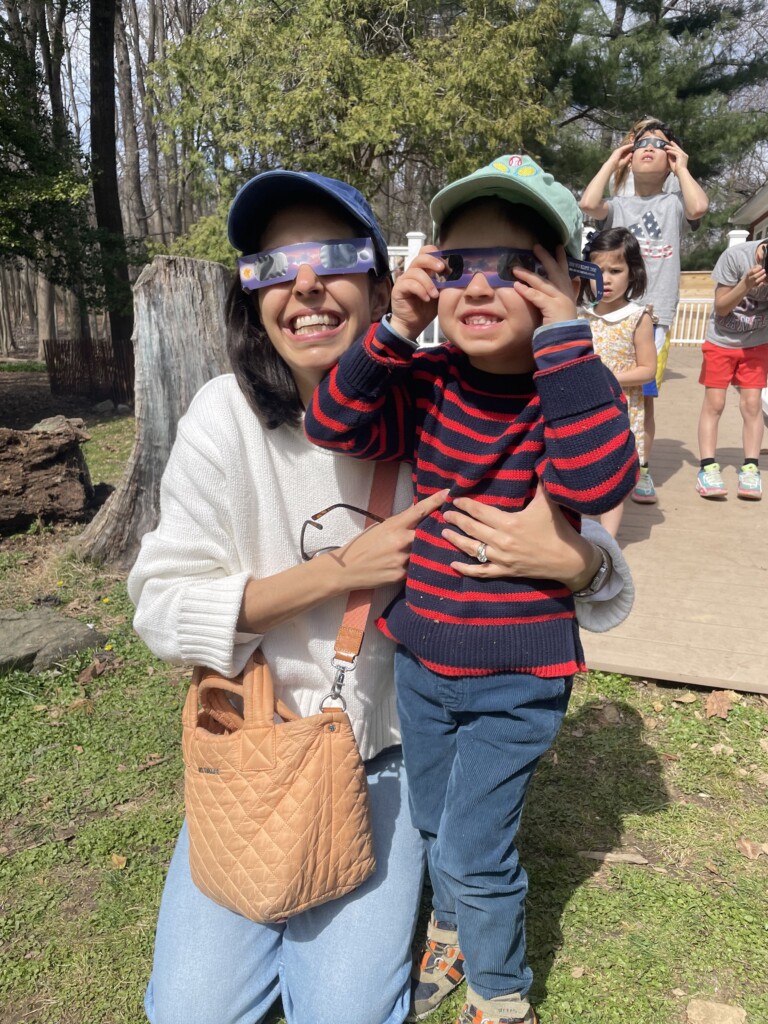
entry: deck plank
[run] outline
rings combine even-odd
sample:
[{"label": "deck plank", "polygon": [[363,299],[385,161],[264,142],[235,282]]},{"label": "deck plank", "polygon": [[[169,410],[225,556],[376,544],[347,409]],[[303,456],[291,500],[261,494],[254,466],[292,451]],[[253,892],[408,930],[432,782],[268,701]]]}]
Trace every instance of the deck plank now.
[{"label": "deck plank", "polygon": [[637,595],[629,620],[607,634],[581,633],[589,667],[647,678],[768,694],[768,537],[766,531],[768,497],[761,503],[736,498],[736,473],[742,457],[738,393],[730,388],[720,426],[718,456],[730,494],[726,500],[703,500],[694,489],[698,469],[697,422],[704,389],[698,384],[701,351],[695,346],[672,347],[669,368],[657,406],[657,437],[650,465],[660,501],[653,507],[627,502],[619,538],[636,583]]}]

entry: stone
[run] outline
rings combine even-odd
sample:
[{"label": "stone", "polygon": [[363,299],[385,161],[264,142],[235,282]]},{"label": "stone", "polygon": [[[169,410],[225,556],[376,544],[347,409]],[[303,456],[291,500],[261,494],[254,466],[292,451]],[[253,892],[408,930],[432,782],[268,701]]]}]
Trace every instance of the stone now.
[{"label": "stone", "polygon": [[103,646],[107,641],[107,637],[78,620],[46,607],[40,607],[24,612],[0,608],[0,673],[18,669],[36,673],[52,667],[71,655],[85,649]]},{"label": "stone", "polygon": [[93,412],[98,414],[107,413],[115,412],[115,404],[111,399],[107,399],[93,406]]},{"label": "stone", "polygon": [[746,1011],[739,1007],[696,999],[690,1002],[686,1008],[688,1024],[746,1024]]}]

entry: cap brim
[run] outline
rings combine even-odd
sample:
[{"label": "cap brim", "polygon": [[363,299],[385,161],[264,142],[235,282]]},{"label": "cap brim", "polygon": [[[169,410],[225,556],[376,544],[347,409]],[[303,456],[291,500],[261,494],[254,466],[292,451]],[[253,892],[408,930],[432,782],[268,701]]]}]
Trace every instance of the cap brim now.
[{"label": "cap brim", "polygon": [[[434,198],[430,206],[435,239],[441,226],[452,211],[475,199],[495,197],[525,205],[533,209],[558,232],[561,242],[566,248],[571,240],[571,229],[560,217],[556,216],[551,208],[528,189],[522,181],[516,177],[502,178],[498,175],[488,175],[488,180],[484,182],[481,176],[473,176],[469,179],[464,179],[448,186]],[[569,254],[576,256],[581,254],[580,249]]]},{"label": "cap brim", "polygon": [[314,203],[320,200],[325,204],[329,203],[336,207],[362,229],[362,236],[371,236],[383,268],[388,269],[388,252],[385,239],[370,223],[360,217],[359,211],[336,192],[303,172],[280,169],[262,173],[245,184],[236,195],[228,213],[228,238],[233,247],[246,255],[258,250],[262,233],[276,210],[288,204]]}]

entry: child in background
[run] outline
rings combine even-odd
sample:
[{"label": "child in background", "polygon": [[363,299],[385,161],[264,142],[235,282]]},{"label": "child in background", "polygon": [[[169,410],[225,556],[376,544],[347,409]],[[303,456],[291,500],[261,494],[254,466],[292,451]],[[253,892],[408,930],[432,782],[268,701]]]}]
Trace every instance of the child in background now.
[{"label": "child in background", "polygon": [[[394,285],[391,313],[347,352],[316,391],[305,418],[306,433],[315,443],[365,459],[411,460],[417,496],[451,487],[450,501],[467,495],[467,505],[495,514],[523,509],[541,488],[577,523],[580,513],[600,514],[620,503],[636,482],[638,463],[623,396],[615,379],[592,350],[589,326],[576,316],[577,285],[568,269],[589,273],[590,266],[566,260],[566,252],[580,255],[582,218],[572,195],[527,156],[505,156],[440,191],[430,206],[440,248],[425,246]],[[490,534],[448,505],[422,521],[415,536],[405,587],[377,623],[397,643],[396,684],[412,819],[426,841],[434,899],[425,955],[415,969],[412,1013],[425,1018],[466,975],[469,987],[458,1024],[535,1024],[537,1017],[527,998],[532,979],[525,955],[524,908],[527,880],[514,844],[525,796],[538,759],[553,744],[567,707],[573,676],[584,664],[570,589],[553,580],[512,578]],[[437,314],[448,344],[417,351],[417,338]],[[584,594],[600,590],[609,563],[604,559]]]},{"label": "child in background", "polygon": [[718,258],[712,275],[716,283],[714,305],[706,330],[702,351],[702,367],[699,381],[706,389],[698,427],[698,438],[701,461],[696,485],[698,493],[705,498],[726,497],[727,489],[715,458],[719,420],[724,408],[729,383],[739,387],[743,434],[744,462],[738,472],[738,497],[749,500],[760,500],[762,496],[759,459],[764,427],[761,392],[766,385],[768,366],[768,244],[765,240],[748,242],[730,247]]},{"label": "child in background", "polygon": [[[591,235],[584,253],[585,258],[596,264],[602,272],[604,290],[602,299],[582,307],[580,312],[590,323],[595,351],[616,377],[627,398],[630,426],[635,437],[640,463],[644,463],[644,408],[642,385],[655,377],[657,363],[652,320],[647,308],[630,301],[645,292],[647,284],[645,266],[637,239],[626,228],[616,228]],[[601,524],[616,538],[623,514],[623,503],[601,516]],[[586,281],[580,294],[583,302],[593,291]]]},{"label": "child in background", "polygon": [[[644,503],[655,503],[656,491],[648,468],[655,432],[654,398],[658,396],[665,369],[670,339],[670,332],[678,304],[680,273],[680,244],[683,231],[689,226],[694,230],[708,208],[708,198],[688,170],[688,158],[668,124],[650,121],[636,133],[632,142],[618,146],[584,190],[580,205],[583,212],[596,220],[600,229],[625,226],[639,239],[648,277],[648,289],[639,301],[652,305],[655,324],[654,337],[657,354],[657,369],[655,379],[643,386],[645,398],[645,425],[644,462],[632,499]],[[610,179],[614,176],[614,187],[620,188],[621,173],[626,166],[631,166],[635,195],[615,195],[609,199],[603,198]],[[663,191],[670,172],[677,177],[680,191]]]}]

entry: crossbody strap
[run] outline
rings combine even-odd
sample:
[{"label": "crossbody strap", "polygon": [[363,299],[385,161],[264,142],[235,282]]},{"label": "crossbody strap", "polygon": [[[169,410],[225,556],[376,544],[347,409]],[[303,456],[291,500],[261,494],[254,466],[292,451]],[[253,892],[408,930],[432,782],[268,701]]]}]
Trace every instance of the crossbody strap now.
[{"label": "crossbody strap", "polygon": [[[372,599],[374,588],[349,592],[345,613],[334,646],[333,666],[336,672],[332,689],[321,701],[321,709],[326,711],[325,702],[331,700],[339,701],[345,710],[346,704],[341,692],[347,672],[354,670],[362,644]],[[394,462],[377,462],[374,471],[368,510],[371,514],[365,521],[366,528],[386,518],[391,514],[399,471],[399,464]]]}]

